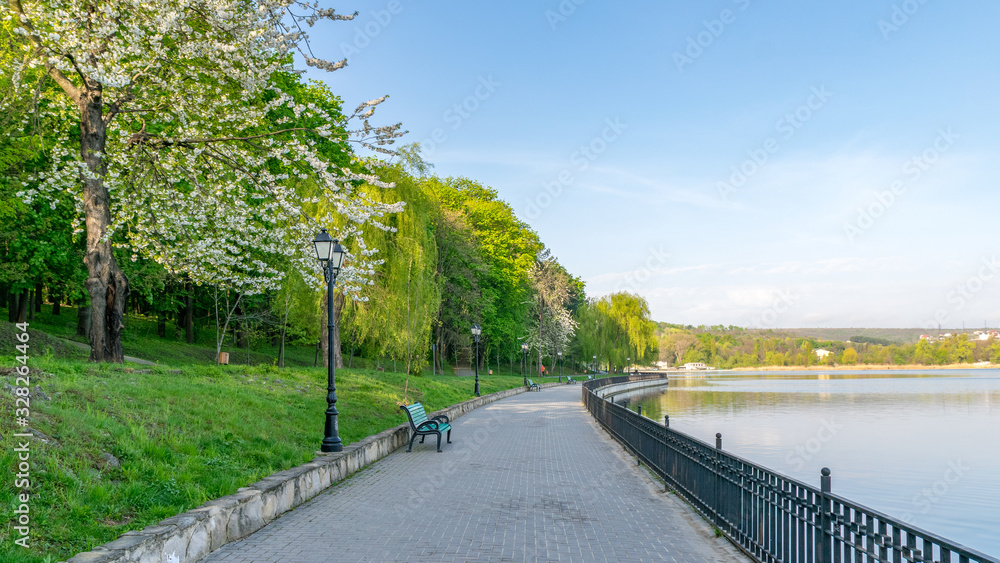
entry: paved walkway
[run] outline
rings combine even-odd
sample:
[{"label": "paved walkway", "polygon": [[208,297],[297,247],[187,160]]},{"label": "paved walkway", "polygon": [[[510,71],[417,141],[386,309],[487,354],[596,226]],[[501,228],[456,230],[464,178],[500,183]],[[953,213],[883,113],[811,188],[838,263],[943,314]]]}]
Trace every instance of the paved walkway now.
[{"label": "paved walkway", "polygon": [[[90,353],[91,349],[91,345],[67,339],[59,338],[64,343],[86,351]],[[156,362],[129,356],[123,356],[123,358],[126,362],[130,362],[144,365],[157,366]]]},{"label": "paved walkway", "polygon": [[687,506],[656,484],[592,419],[581,403],[579,385],[567,385],[519,395],[482,407],[453,422],[452,444],[443,446],[444,453],[436,453],[430,439],[409,453],[403,448],[278,519],[246,539],[226,545],[203,561],[310,563],[328,561],[664,561],[709,562],[746,561],[731,545],[713,535],[710,527]]}]

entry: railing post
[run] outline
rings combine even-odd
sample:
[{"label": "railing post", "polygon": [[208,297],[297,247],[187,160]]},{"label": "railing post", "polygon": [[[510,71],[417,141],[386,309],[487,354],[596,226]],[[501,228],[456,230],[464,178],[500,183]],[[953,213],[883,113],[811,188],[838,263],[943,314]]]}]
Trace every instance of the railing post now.
[{"label": "railing post", "polygon": [[640,417],[642,414],[642,407],[643,406],[639,405],[637,407],[637,413]]},{"label": "railing post", "polygon": [[713,469],[715,474],[715,501],[712,510],[715,516],[715,524],[720,530],[722,527],[722,516],[721,512],[722,500],[722,485],[723,481],[721,456],[722,446],[722,433],[716,433],[716,455]]},{"label": "railing post", "polygon": [[831,491],[831,473],[830,469],[824,467],[821,471],[820,488],[821,492],[820,505],[818,510],[819,528],[817,535],[817,563],[832,563],[832,550],[831,517],[832,516],[831,501],[827,496]]},{"label": "railing post", "polygon": [[669,428],[669,415],[664,415],[664,426],[665,428]]}]

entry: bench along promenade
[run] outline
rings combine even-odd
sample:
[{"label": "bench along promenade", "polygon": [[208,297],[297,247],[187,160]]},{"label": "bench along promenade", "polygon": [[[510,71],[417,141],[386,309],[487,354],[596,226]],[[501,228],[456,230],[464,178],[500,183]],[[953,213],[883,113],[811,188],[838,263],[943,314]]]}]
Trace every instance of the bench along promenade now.
[{"label": "bench along promenade", "polygon": [[246,538],[213,551],[204,561],[313,563],[324,561],[532,561],[536,560],[725,562],[747,560],[689,507],[652,480],[594,420],[582,404],[580,385],[562,385],[497,401],[450,421],[452,444],[444,443],[438,454],[436,435],[422,444],[418,439],[410,453],[402,448],[277,519]]}]

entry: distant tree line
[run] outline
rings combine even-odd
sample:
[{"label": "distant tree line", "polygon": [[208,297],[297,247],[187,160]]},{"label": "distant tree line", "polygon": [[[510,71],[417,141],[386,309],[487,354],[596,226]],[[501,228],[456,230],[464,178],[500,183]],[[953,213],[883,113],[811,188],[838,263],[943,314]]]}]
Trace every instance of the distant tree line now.
[{"label": "distant tree line", "polygon": [[856,336],[845,342],[803,337],[784,336],[771,331],[748,330],[737,327],[689,327],[660,323],[656,329],[659,343],[659,360],[677,367],[690,362],[702,362],[721,369],[741,367],[841,365],[941,365],[985,362],[1000,363],[1000,339],[981,340],[966,333],[959,333],[933,341],[921,340],[915,343],[897,344],[884,339]]}]

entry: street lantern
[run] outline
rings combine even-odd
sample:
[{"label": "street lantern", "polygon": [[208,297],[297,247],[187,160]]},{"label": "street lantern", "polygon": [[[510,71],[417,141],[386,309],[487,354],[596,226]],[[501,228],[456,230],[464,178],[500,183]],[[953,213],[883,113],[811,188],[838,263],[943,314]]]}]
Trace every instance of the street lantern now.
[{"label": "street lantern", "polygon": [[526,360],[528,349],[529,348],[527,343],[522,343],[521,347],[523,352],[522,365],[522,371],[524,379],[524,385],[527,386],[528,384],[526,375],[527,371],[527,360]]},{"label": "street lantern", "polygon": [[630,357],[627,357],[626,360],[626,372],[624,373],[628,373],[630,365]]},{"label": "street lantern", "polygon": [[337,402],[335,383],[334,337],[334,304],[333,289],[336,278],[340,270],[346,253],[337,240],[332,238],[324,227],[316,236],[313,242],[317,257],[322,262],[327,288],[328,337],[328,390],[327,397],[328,407],[325,413],[325,419],[324,437],[321,448],[321,452],[339,452],[343,450],[342,442],[339,436]]},{"label": "street lantern", "polygon": [[478,365],[479,343],[481,332],[481,327],[478,325],[472,325],[471,332],[474,338],[476,346],[476,352],[474,360],[475,370],[475,386],[474,393],[476,397],[480,396],[479,380]]},{"label": "street lantern", "polygon": [[562,363],[561,365],[562,352],[560,351],[558,352],[557,353],[557,361],[559,364],[559,377],[558,382],[561,383],[561,369]]},{"label": "street lantern", "polygon": [[596,360],[597,356],[595,355],[593,355],[593,357],[592,368],[596,375],[597,369],[597,365]]}]

